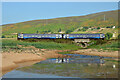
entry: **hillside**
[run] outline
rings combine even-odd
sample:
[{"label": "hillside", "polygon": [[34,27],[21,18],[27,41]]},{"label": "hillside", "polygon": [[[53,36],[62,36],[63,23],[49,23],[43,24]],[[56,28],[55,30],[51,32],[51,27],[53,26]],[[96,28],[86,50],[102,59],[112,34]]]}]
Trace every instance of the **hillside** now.
[{"label": "hillside", "polygon": [[[106,31],[106,29],[101,29],[103,30],[99,29],[97,30],[98,27],[103,28],[114,26],[115,26],[119,27],[117,26],[118,24],[118,10],[113,10],[115,11],[109,11],[103,12],[92,14],[87,15],[83,16],[66,17],[60,18],[49,19],[39,20],[35,20],[23,22],[19,23],[11,24],[2,25],[2,31],[3,35],[5,35],[9,37],[11,34],[16,33],[22,33],[20,32],[27,33],[53,33],[64,32],[68,32],[66,31],[73,33],[82,33],[101,32],[106,33]],[[113,32],[118,30],[116,29],[109,29],[111,30],[107,30],[107,31],[111,31]]]}]

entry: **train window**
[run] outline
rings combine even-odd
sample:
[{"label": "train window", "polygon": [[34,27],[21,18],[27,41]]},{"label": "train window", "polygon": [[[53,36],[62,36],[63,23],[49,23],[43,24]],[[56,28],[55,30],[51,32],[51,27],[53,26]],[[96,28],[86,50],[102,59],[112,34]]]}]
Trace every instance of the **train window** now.
[{"label": "train window", "polygon": [[76,36],[79,37],[79,35]]},{"label": "train window", "polygon": [[85,37],[85,35],[82,36]]},{"label": "train window", "polygon": [[86,36],[89,37],[89,34]]},{"label": "train window", "polygon": [[99,37],[99,35],[96,36]]},{"label": "train window", "polygon": [[27,37],[25,34],[24,37]]},{"label": "train window", "polygon": [[79,37],[82,37],[82,35],[79,35]]},{"label": "train window", "polygon": [[71,34],[70,37],[73,37]]},{"label": "train window", "polygon": [[41,37],[41,35],[37,36],[40,37]]},{"label": "train window", "polygon": [[92,35],[89,35],[89,37],[92,37]]}]

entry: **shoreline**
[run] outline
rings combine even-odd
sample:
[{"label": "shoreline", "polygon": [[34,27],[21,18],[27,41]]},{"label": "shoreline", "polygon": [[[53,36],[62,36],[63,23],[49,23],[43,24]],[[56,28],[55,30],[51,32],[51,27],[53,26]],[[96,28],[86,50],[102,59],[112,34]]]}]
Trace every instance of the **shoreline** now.
[{"label": "shoreline", "polygon": [[119,60],[118,55],[118,51],[107,52],[99,51],[95,50],[97,49],[83,49],[74,51],[66,50],[52,50],[40,49],[42,50],[34,54],[32,53],[27,53],[23,52],[19,53],[9,52],[10,53],[6,52],[3,52],[2,55],[2,68],[1,66],[2,70],[2,74],[0,76],[2,76],[6,73],[11,71],[12,70],[20,67],[29,66],[41,61],[45,60],[49,58],[68,57],[68,56],[62,54],[58,54],[58,52],[62,52],[69,51],[73,54],[89,55],[94,56],[110,57],[113,57],[117,59],[118,60]]},{"label": "shoreline", "polygon": [[64,57],[68,57],[67,56],[60,54],[56,53],[58,52],[62,52],[59,50],[49,50],[51,51],[47,50],[45,51],[43,51],[45,52],[41,54],[41,53],[34,54],[32,53],[18,53],[8,52],[10,53],[6,52],[2,53],[2,64],[1,68],[2,70],[2,74],[0,76],[2,76],[8,72],[12,71],[14,69],[21,67],[21,65],[18,64],[25,64],[23,66],[26,65],[27,66],[29,65],[27,64],[26,64],[23,63],[30,62],[29,66],[30,65],[32,65],[36,63],[47,59],[50,58]]},{"label": "shoreline", "polygon": [[99,51],[95,49],[80,49],[82,50],[71,51],[72,54],[76,54],[87,55],[95,56],[108,57],[119,58],[118,53],[118,51]]}]

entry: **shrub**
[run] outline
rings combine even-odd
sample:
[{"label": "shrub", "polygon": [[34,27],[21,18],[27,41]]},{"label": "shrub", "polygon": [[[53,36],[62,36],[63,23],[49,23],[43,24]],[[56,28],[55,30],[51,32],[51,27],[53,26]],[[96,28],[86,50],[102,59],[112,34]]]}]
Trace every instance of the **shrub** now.
[{"label": "shrub", "polygon": [[100,27],[97,27],[97,29],[100,29]]},{"label": "shrub", "polygon": [[3,34],[1,38],[5,38],[5,34],[4,36]]},{"label": "shrub", "polygon": [[71,33],[72,31],[71,30],[67,30],[66,33],[67,34]]},{"label": "shrub", "polygon": [[105,36],[108,41],[110,38],[112,38],[113,34],[111,33],[106,33]]},{"label": "shrub", "polygon": [[60,32],[61,32],[61,28],[57,31]]},{"label": "shrub", "polygon": [[118,39],[120,39],[120,33],[118,36]]}]

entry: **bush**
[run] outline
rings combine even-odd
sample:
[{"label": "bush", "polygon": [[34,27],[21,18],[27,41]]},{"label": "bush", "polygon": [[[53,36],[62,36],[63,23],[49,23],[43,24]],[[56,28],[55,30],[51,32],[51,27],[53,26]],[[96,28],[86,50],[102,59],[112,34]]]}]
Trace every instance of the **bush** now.
[{"label": "bush", "polygon": [[60,32],[61,32],[61,28],[57,31]]},{"label": "bush", "polygon": [[118,36],[118,39],[120,39],[120,33]]},{"label": "bush", "polygon": [[2,38],[6,38],[5,35],[2,35],[1,39]]},{"label": "bush", "polygon": [[71,33],[72,31],[71,30],[67,30],[66,33],[67,34]]},{"label": "bush", "polygon": [[106,33],[105,36],[108,41],[110,38],[112,38],[113,34],[111,33]]},{"label": "bush", "polygon": [[97,29],[100,29],[100,27],[97,27]]}]

